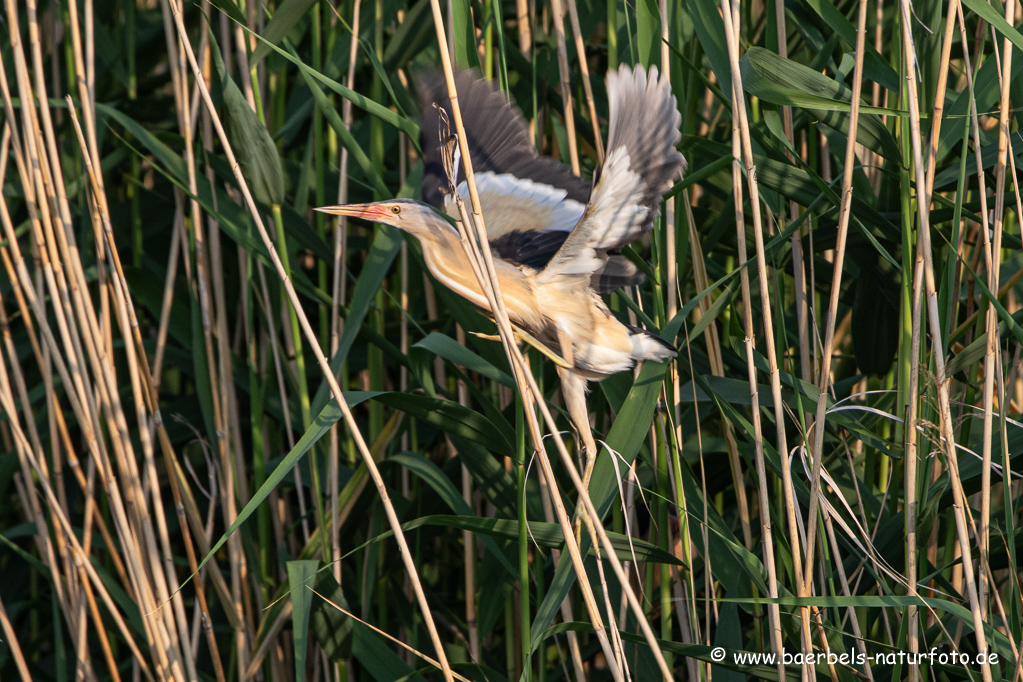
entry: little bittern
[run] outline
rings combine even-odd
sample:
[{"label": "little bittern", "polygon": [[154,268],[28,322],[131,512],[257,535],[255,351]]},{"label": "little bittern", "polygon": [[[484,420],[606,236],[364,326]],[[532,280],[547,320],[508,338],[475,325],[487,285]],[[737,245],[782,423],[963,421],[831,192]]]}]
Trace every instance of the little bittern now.
[{"label": "little bittern", "polygon": [[[591,184],[573,175],[566,166],[537,156],[522,117],[490,83],[467,71],[457,75],[456,84],[470,156],[501,291],[512,324],[561,356],[558,368],[567,409],[587,449],[586,484],[597,452],[590,430],[585,399],[588,382],[630,369],[639,360],[663,361],[676,356],[675,347],[653,334],[619,321],[606,306],[600,295],[642,282],[642,275],[618,250],[652,228],[663,193],[683,171],[686,163],[678,151],[680,116],[668,79],[652,68],[649,72],[624,66],[607,74],[609,130],[606,156]],[[414,200],[401,199],[376,203],[327,207],[318,210],[393,225],[420,240],[426,265],[437,280],[489,313],[490,308],[453,225],[428,205]],[[438,107],[451,111],[444,80],[435,75],[421,80],[418,93],[423,104],[424,200],[456,218],[438,135]],[[457,146],[453,165],[460,196],[469,196]]]}]

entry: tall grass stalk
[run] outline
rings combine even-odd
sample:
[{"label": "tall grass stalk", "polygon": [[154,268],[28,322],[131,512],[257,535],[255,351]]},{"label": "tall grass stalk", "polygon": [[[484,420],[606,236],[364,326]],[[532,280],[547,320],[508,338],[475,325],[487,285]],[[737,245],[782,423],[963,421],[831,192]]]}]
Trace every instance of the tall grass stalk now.
[{"label": "tall grass stalk", "polygon": [[[0,677],[27,680],[559,679],[1010,679],[1020,671],[1019,547],[1023,336],[1016,126],[1017,4],[876,2],[868,7],[823,1],[756,4],[702,0],[626,3],[470,2],[224,3],[219,0],[51,4],[5,0],[0,42],[0,518]],[[428,275],[419,244],[390,230],[321,219],[314,206],[416,196],[422,171],[415,88],[418,75],[441,64],[450,87],[453,60],[480,65],[524,116],[531,139],[585,177],[600,166],[609,115],[603,75],[623,63],[668,74],[678,100],[688,173],[668,191],[654,234],[624,250],[648,281],[606,299],[611,312],[676,344],[679,360],[591,383],[589,442],[602,445],[588,488],[578,472],[571,425],[551,362],[518,349],[503,309],[468,149],[468,198],[459,209],[461,237],[495,314],[501,345],[474,336],[490,324]],[[986,665],[874,660],[867,664],[743,662],[738,653],[971,654],[997,652]],[[277,164],[281,179],[268,191],[261,174]],[[572,506],[587,532],[572,528]]]}]

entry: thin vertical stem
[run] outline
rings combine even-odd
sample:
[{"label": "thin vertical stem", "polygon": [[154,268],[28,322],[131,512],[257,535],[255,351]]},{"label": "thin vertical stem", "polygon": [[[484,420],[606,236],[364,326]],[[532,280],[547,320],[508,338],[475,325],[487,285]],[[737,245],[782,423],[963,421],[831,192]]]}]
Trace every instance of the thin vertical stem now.
[{"label": "thin vertical stem", "polygon": [[573,100],[564,24],[564,15],[565,11],[560,0],[551,0],[551,11],[554,23],[557,45],[558,62],[566,133],[569,151],[569,158],[572,171],[576,176],[580,176],[580,169],[575,129]]},{"label": "thin vertical stem", "polygon": [[806,565],[803,573],[806,583],[803,589],[805,596],[809,595],[814,563],[814,545],[818,526],[817,513],[820,501],[820,480],[823,461],[823,446],[825,427],[825,418],[831,373],[831,360],[834,349],[835,326],[837,317],[847,238],[851,213],[853,176],[856,160],[856,138],[858,130],[860,99],[862,90],[867,8],[868,3],[864,2],[859,6],[856,51],[856,64],[853,82],[849,128],[843,172],[843,182],[830,297],[825,329],[825,339],[818,383],[818,399],[813,430],[813,444],[811,452],[813,463],[811,481],[807,536]]},{"label": "thin vertical stem", "polygon": [[[753,211],[754,230],[761,241],[759,196],[745,116],[745,105],[739,69],[737,36],[733,24],[733,10],[728,0],[722,0],[721,9],[729,55],[732,79],[732,150],[735,160],[732,165],[733,185],[739,261],[744,264],[747,260],[745,225],[742,195],[742,168],[740,157],[745,160],[751,207]],[[755,463],[759,485],[759,498],[764,560],[768,573],[768,596],[775,600],[778,595],[778,587],[764,453],[763,436],[755,363],[753,314],[748,269],[743,265],[740,273],[744,315],[745,343],[751,399],[751,412],[755,443]],[[768,606],[772,650],[778,658],[779,679],[786,673],[781,658],[783,642],[780,620],[780,608],[776,602]],[[764,307],[766,331],[771,335],[770,306],[769,302]],[[786,458],[787,450],[779,447],[783,473],[788,470]],[[766,277],[765,264],[759,257],[762,253],[762,242],[758,251],[758,262],[762,275]],[[769,344],[768,358],[773,363],[773,344]],[[798,540],[792,544],[793,555],[798,556]],[[779,419],[778,427],[784,434],[784,421]],[[763,294],[767,295],[766,283],[762,283]],[[776,398],[776,409],[780,410],[780,399]],[[789,525],[794,534],[795,520]],[[786,478],[785,489],[792,490]],[[794,568],[799,566],[798,557],[794,562]]]},{"label": "thin vertical stem", "polygon": [[[981,610],[974,569],[966,515],[966,502],[959,474],[958,460],[953,429],[938,306],[931,247],[929,211],[930,197],[926,189],[916,78],[917,58],[911,30],[913,25],[912,12],[908,0],[900,0],[902,38],[909,96],[908,103],[912,149],[916,186],[924,189],[924,196],[918,196],[917,206],[919,234],[919,253],[923,256],[917,261],[916,274],[922,274],[925,283],[929,325],[935,370],[938,378],[937,383],[941,445],[948,466],[955,503],[953,513],[956,520],[957,537],[978,650],[987,652],[983,615]],[[981,665],[982,680],[988,682],[993,678],[990,667],[985,660]],[[908,424],[907,428],[915,428],[915,424]]]}]

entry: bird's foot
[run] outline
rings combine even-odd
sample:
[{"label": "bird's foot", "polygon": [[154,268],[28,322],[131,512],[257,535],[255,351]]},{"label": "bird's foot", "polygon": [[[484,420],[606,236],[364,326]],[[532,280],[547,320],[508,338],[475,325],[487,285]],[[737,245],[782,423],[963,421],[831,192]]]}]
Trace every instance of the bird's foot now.
[{"label": "bird's foot", "polygon": [[[535,348],[558,366],[566,369],[570,369],[574,367],[570,354],[567,359],[555,352],[545,344],[523,329],[513,324],[511,324],[513,332],[516,341],[521,342],[523,341],[529,345]],[[482,339],[494,341],[500,341],[501,339],[499,335],[486,334],[477,332],[471,332],[476,336]]]},{"label": "bird's foot", "polygon": [[557,334],[559,343],[564,359],[570,366],[574,366],[574,359],[573,344],[571,338],[568,333],[559,326],[557,329]]}]

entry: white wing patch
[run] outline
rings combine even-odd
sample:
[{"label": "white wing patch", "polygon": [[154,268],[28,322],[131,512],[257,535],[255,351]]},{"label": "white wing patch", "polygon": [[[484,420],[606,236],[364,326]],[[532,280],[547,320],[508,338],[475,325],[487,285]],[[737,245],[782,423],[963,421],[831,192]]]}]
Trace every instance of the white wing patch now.
[{"label": "white wing patch", "polygon": [[[489,239],[494,240],[511,231],[541,231],[554,230],[570,232],[586,210],[582,203],[567,198],[567,191],[507,173],[484,172],[475,175],[476,184],[486,225]],[[463,201],[469,202],[468,183],[462,182],[457,189]],[[455,216],[454,202],[449,197],[445,202],[445,212]]]},{"label": "white wing patch", "polygon": [[600,269],[606,261],[606,254],[597,251],[612,247],[634,232],[646,220],[650,209],[636,202],[635,198],[643,191],[644,179],[638,172],[632,170],[628,150],[622,146],[612,150],[606,159],[597,184],[594,188],[589,205],[572,235],[555,257],[540,275],[542,280],[549,280],[559,276],[590,275]]}]

